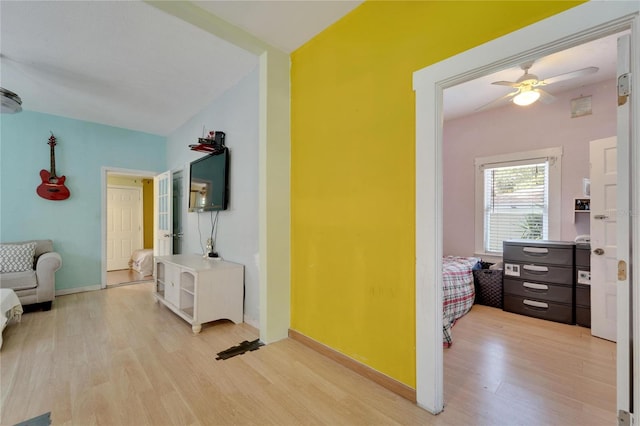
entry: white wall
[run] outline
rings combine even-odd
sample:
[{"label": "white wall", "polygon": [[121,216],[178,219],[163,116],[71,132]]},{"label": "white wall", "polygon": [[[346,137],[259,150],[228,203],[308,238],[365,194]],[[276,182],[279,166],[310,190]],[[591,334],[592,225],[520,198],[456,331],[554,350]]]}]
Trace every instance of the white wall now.
[{"label": "white wall", "polygon": [[[558,146],[563,147],[561,196],[562,200],[561,239],[572,241],[576,235],[589,233],[588,215],[580,215],[574,224],[573,197],[582,197],[582,179],[589,176],[589,141],[616,135],[616,104],[615,79],[559,94],[556,101],[547,105],[539,103],[523,108],[510,105],[445,122],[443,135],[444,191],[444,233],[443,254],[470,256],[474,254],[474,158]],[[570,115],[570,100],[582,96],[592,95],[592,115],[572,119]]]},{"label": "white wall", "polygon": [[[219,212],[216,250],[223,259],[239,263],[245,265],[245,320],[257,327],[259,322],[258,221],[258,119],[259,71],[257,66],[250,74],[170,135],[167,144],[167,162],[170,169],[175,170],[183,167],[192,161],[205,155],[188,149],[188,145],[197,143],[197,138],[202,137],[203,127],[207,130],[223,131],[226,135],[226,144],[230,152],[229,181],[230,194],[228,210]],[[201,253],[211,232],[211,212],[187,213],[187,201],[185,196],[183,210],[183,224],[184,238],[183,253]],[[186,183],[188,178],[188,166],[183,175]]]}]

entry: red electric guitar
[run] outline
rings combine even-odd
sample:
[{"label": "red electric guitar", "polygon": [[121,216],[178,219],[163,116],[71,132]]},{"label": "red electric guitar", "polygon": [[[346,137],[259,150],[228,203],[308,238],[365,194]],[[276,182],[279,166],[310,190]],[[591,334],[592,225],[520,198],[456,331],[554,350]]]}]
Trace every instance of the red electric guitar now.
[{"label": "red electric guitar", "polygon": [[42,182],[37,188],[37,194],[43,198],[50,200],[64,200],[70,197],[70,191],[64,184],[66,179],[65,176],[57,177],[55,170],[55,153],[54,148],[56,144],[56,139],[53,133],[49,139],[50,151],[51,173],[44,169],[40,171],[40,175]]}]

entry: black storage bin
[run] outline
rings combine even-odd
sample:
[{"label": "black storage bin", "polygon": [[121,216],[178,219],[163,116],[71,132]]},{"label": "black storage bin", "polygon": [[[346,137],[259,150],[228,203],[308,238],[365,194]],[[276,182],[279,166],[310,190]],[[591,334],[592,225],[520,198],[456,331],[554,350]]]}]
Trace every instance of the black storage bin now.
[{"label": "black storage bin", "polygon": [[503,304],[503,269],[479,269],[474,271],[473,270],[476,294],[475,303],[498,308],[502,308]]}]

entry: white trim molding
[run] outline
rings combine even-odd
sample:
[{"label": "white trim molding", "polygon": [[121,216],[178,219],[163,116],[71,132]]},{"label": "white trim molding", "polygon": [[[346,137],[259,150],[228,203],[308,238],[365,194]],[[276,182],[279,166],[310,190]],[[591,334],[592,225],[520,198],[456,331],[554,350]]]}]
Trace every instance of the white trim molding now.
[{"label": "white trim molding", "polygon": [[61,296],[79,293],[91,291],[101,290],[102,288],[100,284],[95,285],[65,289],[56,290],[55,295],[56,297]]},{"label": "white trim molding", "polygon": [[108,173],[130,176],[136,176],[142,178],[153,178],[159,172],[137,170],[103,166],[101,169],[101,288],[107,288],[107,197],[108,177]]},{"label": "white trim molding", "polygon": [[[441,266],[443,239],[442,180],[443,89],[510,67],[557,52],[612,34],[631,29],[632,43],[632,75],[640,75],[640,38],[639,23],[640,1],[591,1],[415,72],[413,76],[413,87],[416,93],[416,247],[416,388],[418,405],[433,413],[440,413],[443,409],[442,283]],[[634,371],[639,371],[638,352],[640,333],[640,326],[634,326]],[[633,300],[634,324],[639,325],[638,312],[640,295],[634,282]],[[635,210],[633,217],[633,243],[639,242],[640,215]],[[632,156],[631,175],[637,177],[639,173],[640,156],[637,151]],[[640,197],[640,185],[632,185],[633,208],[638,208]],[[640,250],[633,250],[634,256],[630,266],[632,276],[639,276],[633,271],[640,263]],[[639,131],[636,118],[632,124],[633,132],[631,146],[639,146]],[[631,96],[633,110],[638,112],[638,96]],[[635,407],[640,406],[640,392],[635,391]]]}]

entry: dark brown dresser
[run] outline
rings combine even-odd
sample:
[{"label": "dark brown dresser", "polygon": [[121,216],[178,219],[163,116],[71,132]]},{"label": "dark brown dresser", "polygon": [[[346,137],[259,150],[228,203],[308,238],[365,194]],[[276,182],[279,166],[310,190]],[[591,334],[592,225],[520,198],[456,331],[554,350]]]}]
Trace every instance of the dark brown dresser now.
[{"label": "dark brown dresser", "polygon": [[590,244],[579,244],[575,245],[576,292],[576,324],[586,327],[591,327],[590,292],[590,255],[591,251]]},{"label": "dark brown dresser", "polygon": [[503,243],[504,276],[503,283],[503,309],[506,311],[548,320],[570,324],[575,324],[575,243],[570,242],[535,240],[508,240]]}]

